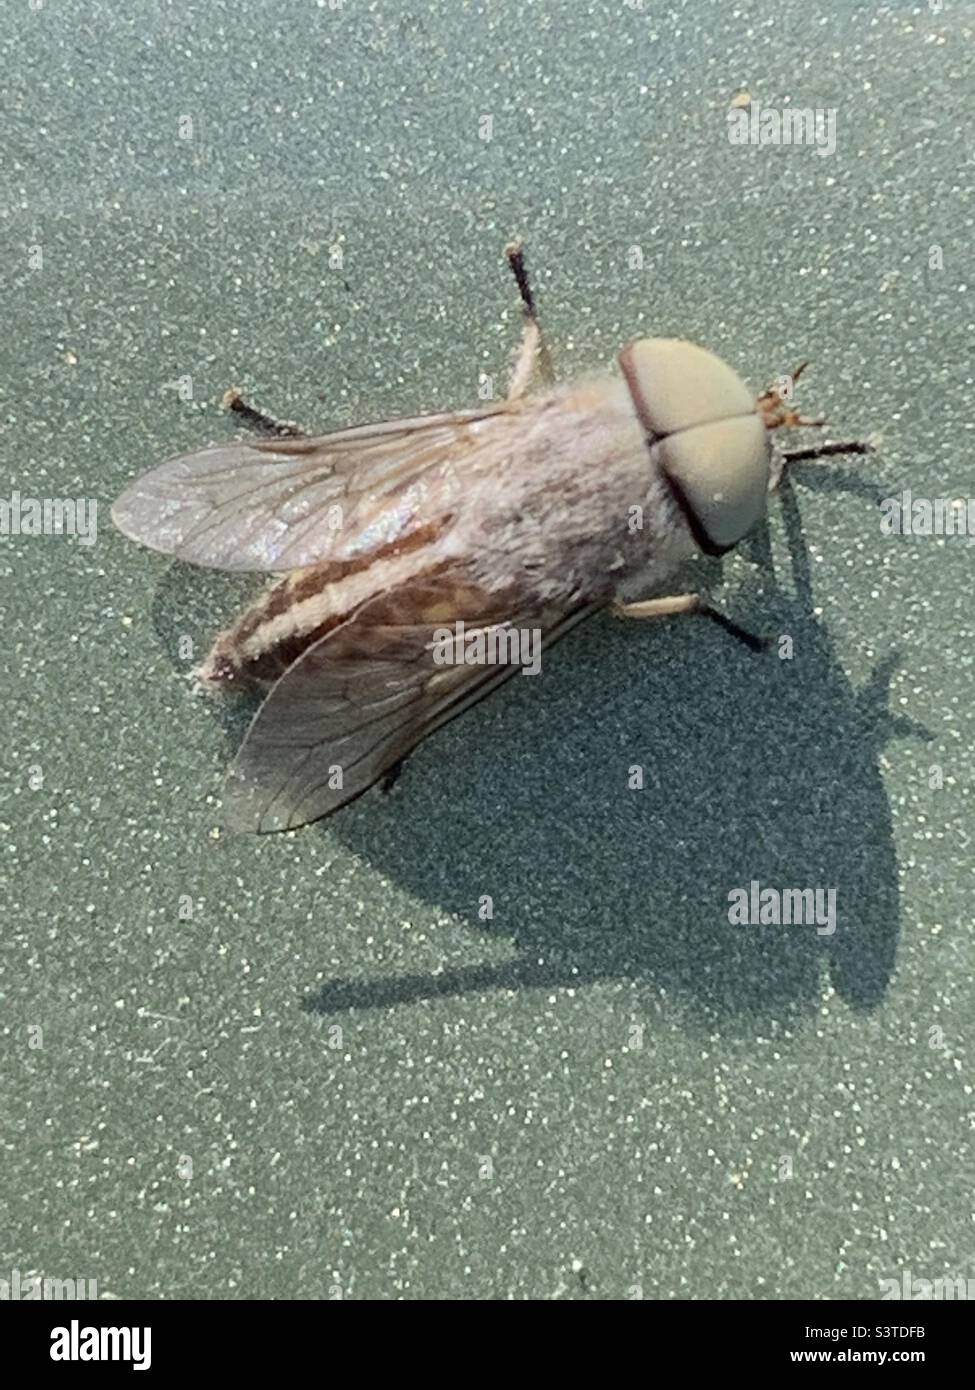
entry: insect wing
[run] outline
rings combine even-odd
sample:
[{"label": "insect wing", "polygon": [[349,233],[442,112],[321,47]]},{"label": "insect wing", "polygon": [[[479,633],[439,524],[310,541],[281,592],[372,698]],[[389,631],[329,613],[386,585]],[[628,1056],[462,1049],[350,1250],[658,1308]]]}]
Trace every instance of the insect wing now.
[{"label": "insect wing", "polygon": [[415,527],[436,480],[493,438],[497,422],[511,418],[502,404],[484,409],[396,420],[319,437],[221,445],[172,458],[138,478],[124,491],[111,510],[115,526],[131,539],[193,564],[233,571],[287,571],[330,558],[341,558],[401,539]]},{"label": "insect wing", "polygon": [[[259,710],[227,777],[224,814],[231,830],[265,832],[294,828],[328,814],[364,791],[432,731],[467,708],[520,669],[517,665],[436,664],[433,657],[434,632],[442,623],[396,621],[397,609],[422,613],[422,602],[433,591],[420,579],[389,598],[378,599],[304,652],[276,683]],[[548,645],[599,605],[581,605],[513,619],[519,626],[540,628]],[[420,584],[422,594],[408,592]]]}]

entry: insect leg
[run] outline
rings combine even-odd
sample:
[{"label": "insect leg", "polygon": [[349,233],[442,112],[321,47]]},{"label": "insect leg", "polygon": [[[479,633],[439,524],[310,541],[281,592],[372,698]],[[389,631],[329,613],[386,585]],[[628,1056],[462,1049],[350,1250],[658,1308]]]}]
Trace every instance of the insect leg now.
[{"label": "insect leg", "polygon": [[702,596],[696,592],[633,602],[615,601],[610,608],[615,617],[642,618],[662,617],[698,611],[703,602]]},{"label": "insect leg", "polygon": [[388,794],[397,783],[409,758],[409,754],[405,754],[389,767],[380,780],[380,789],[383,794]]},{"label": "insect leg", "polygon": [[534,296],[531,288],[525,263],[523,244],[519,241],[513,241],[506,246],[505,254],[519,289],[524,317],[524,326],[522,340],[509,387],[508,400],[515,400],[527,393],[535,368],[548,384],[555,380],[550,356],[538,322]]},{"label": "insect leg", "polygon": [[678,595],[633,602],[616,601],[610,606],[614,616],[628,618],[648,618],[672,616],[687,613],[697,613],[713,621],[754,650],[763,651],[769,648],[769,641],[749,632],[709,604],[702,595],[695,593]]},{"label": "insect leg", "polygon": [[305,438],[305,431],[292,422],[283,422],[246,402],[237,388],[230,388],[225,394],[222,402],[225,408],[239,416],[244,424],[258,432],[276,437],[293,438]]},{"label": "insect leg", "polygon": [[511,375],[507,397],[508,401],[519,399],[527,393],[539,359],[541,339],[539,328],[535,320],[525,322],[522,339]]},{"label": "insect leg", "polygon": [[818,446],[782,451],[782,457],[786,463],[802,462],[839,455],[856,454],[868,454],[875,451],[873,444],[868,441],[854,441],[828,442]]}]

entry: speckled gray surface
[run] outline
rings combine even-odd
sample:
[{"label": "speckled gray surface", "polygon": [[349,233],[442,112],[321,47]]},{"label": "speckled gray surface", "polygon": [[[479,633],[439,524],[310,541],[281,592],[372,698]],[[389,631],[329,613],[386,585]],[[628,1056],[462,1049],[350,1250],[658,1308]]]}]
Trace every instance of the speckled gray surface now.
[{"label": "speckled gray surface", "polygon": [[[6,83],[0,228],[5,286],[0,365],[5,494],[95,497],[98,540],[2,539],[4,637],[1,1268],[96,1279],[101,1292],[140,1297],[877,1297],[881,1277],[975,1276],[972,1172],[971,563],[965,539],[882,538],[874,499],[909,484],[919,496],[970,496],[974,6],[818,4],[494,3],[43,3],[7,14],[0,45]],[[513,232],[526,236],[542,310],[563,373],[596,367],[638,333],[687,336],[717,349],[757,387],[806,356],[815,363],[802,399],[848,433],[883,432],[883,450],[840,486],[805,479],[761,545],[724,563],[721,603],[749,626],[794,637],[795,659],[758,658],[708,624],[588,625],[552,652],[543,682],[516,681],[421,749],[388,799],[372,794],[324,826],[256,843],[219,834],[219,784],[229,748],[216,715],[188,691],[179,637],[201,644],[230,613],[239,587],[137,550],[110,529],[108,505],[130,476],[174,450],[231,433],[216,404],[228,383],[317,427],[470,403],[481,371],[502,380],[519,321],[499,250]],[[837,108],[837,151],[732,148],[724,113],[743,86],[764,104]],[[840,930],[730,927],[728,889],[751,881],[837,886]],[[648,769],[642,793],[625,788],[632,763]]]}]

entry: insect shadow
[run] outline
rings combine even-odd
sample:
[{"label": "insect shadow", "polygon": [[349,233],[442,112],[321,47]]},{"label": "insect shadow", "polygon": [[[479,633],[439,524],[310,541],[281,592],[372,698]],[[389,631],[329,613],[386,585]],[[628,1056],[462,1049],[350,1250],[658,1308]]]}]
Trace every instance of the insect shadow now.
[{"label": "insect shadow", "polygon": [[[678,620],[665,627],[595,618],[548,655],[544,688],[519,678],[429,742],[411,762],[393,796],[368,800],[327,827],[363,858],[417,896],[513,942],[514,959],[376,979],[332,979],[303,1003],[320,1014],[499,989],[564,986],[616,979],[644,982],[710,1023],[750,1014],[758,1021],[818,1008],[826,969],[835,990],[855,1008],[870,1009],[882,1001],[894,967],[899,927],[898,880],[890,808],[878,764],[880,750],[892,736],[927,734],[887,713],[888,688],[898,657],[890,654],[861,689],[853,689],[813,608],[811,577],[795,496],[787,483],[781,495],[792,573],[792,594],[774,585],[766,629],[791,637],[794,657],[758,656],[704,621]],[[731,926],[728,894],[755,881],[763,887],[836,889],[836,931],[820,935],[814,925]],[[760,573],[775,581],[767,529],[750,547]],[[643,766],[643,790],[627,786],[634,765]],[[478,909],[488,895],[494,918],[482,922]]]},{"label": "insect shadow", "polygon": [[[307,1011],[324,1014],[496,990],[568,986],[623,978],[662,992],[707,1023],[752,1015],[757,1022],[813,1010],[821,1000],[824,969],[837,992],[854,1007],[868,1009],[882,1001],[893,970],[899,929],[899,893],[890,808],[877,762],[890,737],[927,733],[889,714],[886,701],[897,654],[888,655],[860,690],[851,685],[813,608],[811,577],[795,496],[787,481],[780,490],[791,568],[791,592],[776,584],[767,529],[748,544],[766,589],[761,630],[792,639],[792,659],[756,654],[724,632],[695,618],[644,624],[597,616],[544,656],[544,681],[516,678],[438,733],[414,753],[391,796],[375,790],[306,834],[329,833],[412,894],[513,945],[512,959],[371,979],[333,978],[302,1002]],[[205,649],[215,607],[237,607],[250,581],[173,566],[156,593],[155,627],[175,662],[185,670]],[[814,925],[731,925],[728,894],[754,882],[762,887],[836,890],[836,931],[820,935]],[[239,743],[255,707],[230,699],[211,705],[233,744]],[[634,767],[642,768],[643,789],[629,787]],[[492,918],[478,914],[490,898]]]}]

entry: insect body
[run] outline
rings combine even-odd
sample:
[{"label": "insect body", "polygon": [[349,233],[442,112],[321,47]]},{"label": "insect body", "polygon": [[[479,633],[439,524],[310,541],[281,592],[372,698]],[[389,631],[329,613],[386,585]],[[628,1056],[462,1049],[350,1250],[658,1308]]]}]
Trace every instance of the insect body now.
[{"label": "insect body", "polygon": [[421,739],[519,669],[515,665],[433,661],[436,633],[457,624],[479,633],[536,629],[547,644],[602,606],[639,617],[700,607],[697,595],[626,603],[660,587],[697,550],[721,554],[758,522],[788,456],[772,448],[770,429],[804,422],[771,390],[756,400],[729,366],[700,347],[674,340],[648,339],[632,343],[619,354],[621,374],[528,392],[533,372],[546,357],[519,247],[508,250],[527,311],[524,338],[507,400],[475,410],[398,420],[310,438],[232,400],[234,409],[278,433],[278,437],[209,448],[171,459],[133,482],[112,509],[116,526],[133,539],[192,563],[239,571],[270,571],[281,578],[216,640],[198,675],[206,688],[261,691],[266,695],[227,779],[227,815],[233,828],[263,831],[292,828],[332,812],[395,767]]}]

